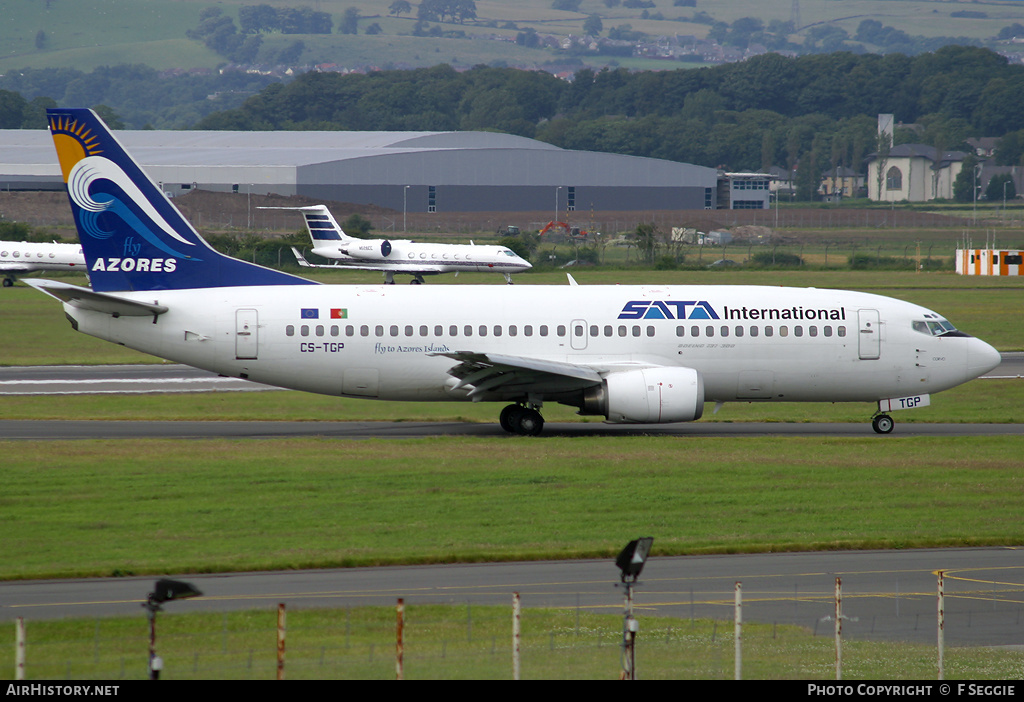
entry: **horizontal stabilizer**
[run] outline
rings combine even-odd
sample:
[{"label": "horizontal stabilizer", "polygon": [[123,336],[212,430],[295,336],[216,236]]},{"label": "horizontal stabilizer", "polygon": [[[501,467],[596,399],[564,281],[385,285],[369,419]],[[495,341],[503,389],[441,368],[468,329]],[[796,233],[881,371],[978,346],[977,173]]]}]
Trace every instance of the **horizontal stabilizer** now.
[{"label": "horizontal stabilizer", "polygon": [[169,311],[166,306],[122,298],[111,294],[95,292],[91,290],[60,282],[41,279],[25,279],[26,283],[48,295],[77,308],[101,312],[116,316],[156,316]]}]

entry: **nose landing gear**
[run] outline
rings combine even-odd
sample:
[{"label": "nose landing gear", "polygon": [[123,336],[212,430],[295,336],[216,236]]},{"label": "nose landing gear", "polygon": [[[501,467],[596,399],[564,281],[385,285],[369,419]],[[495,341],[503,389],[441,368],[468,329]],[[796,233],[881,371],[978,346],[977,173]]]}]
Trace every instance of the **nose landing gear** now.
[{"label": "nose landing gear", "polygon": [[881,434],[888,434],[892,432],[894,427],[894,422],[891,417],[885,414],[877,414],[872,419],[872,427],[875,432]]},{"label": "nose landing gear", "polygon": [[502,428],[508,432],[528,436],[535,436],[540,434],[544,425],[544,420],[538,409],[517,404],[512,404],[505,407],[500,414],[499,421]]}]

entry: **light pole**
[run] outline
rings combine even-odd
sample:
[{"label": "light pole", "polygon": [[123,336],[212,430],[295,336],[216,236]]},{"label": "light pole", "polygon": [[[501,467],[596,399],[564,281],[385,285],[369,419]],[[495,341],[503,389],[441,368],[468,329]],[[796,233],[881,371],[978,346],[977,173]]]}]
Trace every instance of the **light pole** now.
[{"label": "light pole", "polygon": [[406,232],[407,230],[407,193],[410,186],[406,185],[403,189],[403,231]]},{"label": "light pole", "polygon": [[621,572],[621,581],[626,588],[622,651],[622,671],[620,679],[627,680],[636,680],[636,669],[635,652],[638,623],[633,614],[633,600],[632,591],[648,557],[653,541],[653,537],[643,537],[632,541],[617,555],[616,564]]},{"label": "light pole", "polygon": [[557,186],[555,193],[555,201],[553,222],[558,222],[558,208],[559,192],[563,186]]},{"label": "light pole", "polygon": [[158,680],[163,666],[163,662],[156,652],[156,614],[165,602],[201,596],[201,592],[189,583],[167,579],[161,579],[156,582],[154,591],[149,594],[146,601],[142,606],[146,609],[150,631],[148,665],[149,676],[150,680]]}]

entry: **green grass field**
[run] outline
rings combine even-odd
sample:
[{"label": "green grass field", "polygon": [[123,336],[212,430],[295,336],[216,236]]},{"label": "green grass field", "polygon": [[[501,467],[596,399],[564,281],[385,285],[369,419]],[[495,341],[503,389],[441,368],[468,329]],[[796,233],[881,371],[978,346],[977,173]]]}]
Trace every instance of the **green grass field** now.
[{"label": "green grass field", "polygon": [[655,535],[657,555],[823,549],[886,548],[1023,543],[1024,533],[1019,517],[1024,504],[1019,437],[909,438],[601,438],[483,439],[443,437],[404,441],[308,439],[254,440],[92,440],[38,443],[1,441],[6,486],[0,501],[0,579],[331,567],[381,564],[598,557],[612,557],[637,533]]},{"label": "green grass field", "polygon": [[[410,37],[416,12],[395,18],[387,13],[392,0],[318,0],[314,9],[332,14],[336,32],[345,11],[354,6],[362,16],[359,36],[268,35],[264,47],[277,52],[299,37],[307,46],[303,61],[333,61],[347,66],[400,64],[423,67],[447,62],[464,66],[502,61],[515,65],[539,64],[556,58],[551,51],[525,49],[507,41],[480,40],[486,35],[498,35],[513,41],[517,33],[530,26],[542,34],[581,35],[584,18],[593,12],[601,16],[606,31],[624,24],[652,36],[691,35],[704,38],[710,26],[686,21],[698,10],[728,24],[744,17],[788,21],[792,12],[791,0],[741,0],[689,8],[675,7],[667,0],[659,0],[649,19],[641,17],[642,10],[623,7],[608,8],[599,0],[583,0],[579,12],[553,11],[550,0],[476,1],[478,20],[461,25],[440,25],[446,30],[463,30],[468,38],[433,39]],[[214,67],[226,61],[197,42],[186,39],[185,31],[197,27],[201,10],[212,5],[205,0],[117,0],[8,3],[0,29],[0,45],[5,47],[0,69],[69,67],[87,70],[104,65],[144,63],[158,69]],[[830,0],[804,0],[800,3],[801,25],[812,26],[829,21],[854,35],[861,20],[869,17],[912,35],[951,35],[987,39],[1021,18],[1015,3],[985,3],[983,17],[951,19],[950,13],[958,7],[939,1],[852,0],[839,6]],[[635,69],[680,68],[689,64],[620,57],[616,63]],[[223,0],[215,5],[234,18],[239,6],[261,4],[252,0]],[[266,4],[281,7],[310,6],[298,0],[266,0]],[[374,37],[361,33],[375,21],[384,32]],[[38,31],[45,31],[48,41],[40,50],[35,43]],[[594,65],[609,61],[609,57],[594,57]],[[511,21],[516,29],[503,28]]]}]

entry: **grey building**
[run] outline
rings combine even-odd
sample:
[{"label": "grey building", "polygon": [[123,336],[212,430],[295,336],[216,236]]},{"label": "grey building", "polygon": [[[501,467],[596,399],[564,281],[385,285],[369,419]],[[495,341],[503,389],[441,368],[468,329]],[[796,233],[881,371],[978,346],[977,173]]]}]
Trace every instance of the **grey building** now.
[{"label": "grey building", "polygon": [[[528,138],[487,132],[324,132],[120,131],[116,136],[153,179],[171,196],[193,189],[261,194],[302,195],[318,199],[376,205],[409,212],[685,210],[718,208],[718,177],[715,169],[664,160],[594,152],[566,150]],[[54,148],[47,132],[35,130],[0,130],[0,189],[23,190],[58,189],[62,187]]]}]

